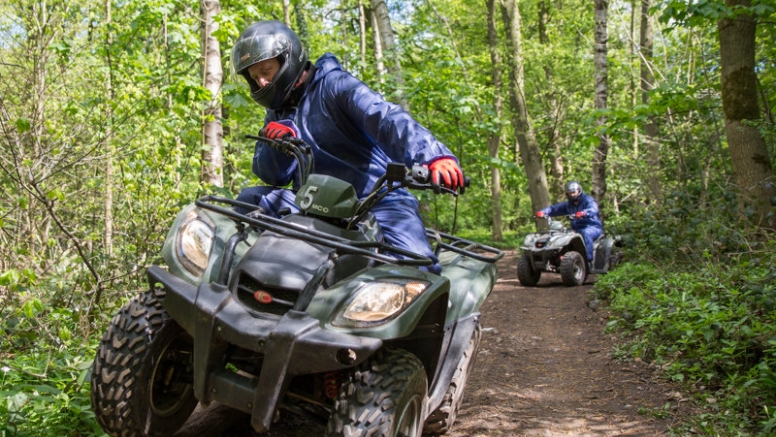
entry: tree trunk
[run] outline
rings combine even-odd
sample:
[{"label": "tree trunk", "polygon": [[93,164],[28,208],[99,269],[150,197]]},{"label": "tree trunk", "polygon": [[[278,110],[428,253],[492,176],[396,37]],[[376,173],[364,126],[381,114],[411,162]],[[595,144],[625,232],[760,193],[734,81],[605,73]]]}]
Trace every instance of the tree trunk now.
[{"label": "tree trunk", "polygon": [[[755,36],[756,24],[752,15],[743,13],[733,17],[723,18],[718,22],[719,40],[720,44],[721,92],[727,138],[735,180],[739,190],[739,198],[743,204],[753,206],[757,212],[755,223],[764,226],[774,226],[773,217],[766,221],[766,215],[772,211],[772,201],[776,193],[776,183],[768,150],[764,140],[757,128],[748,122],[760,120],[760,112],[757,101],[757,78],[754,71],[755,59]],[[728,7],[740,6],[746,8],[750,6],[752,0],[725,0]]]},{"label": "tree trunk", "polygon": [[398,52],[398,48],[394,38],[391,22],[387,6],[384,0],[370,0],[374,16],[379,32],[383,53],[389,57],[388,67],[388,71],[395,82],[399,97],[399,103],[406,111],[410,111],[409,104],[404,95],[404,86],[402,70]]},{"label": "tree trunk", "polygon": [[[104,213],[105,217],[104,222],[104,249],[107,256],[112,255],[113,251],[113,181],[113,159],[114,153],[112,132],[109,131],[106,135],[105,186]],[[113,43],[113,36],[110,30],[108,30],[106,37],[106,47],[105,54],[106,70],[105,79],[106,93],[112,102],[115,98],[113,88],[112,74],[113,70],[111,55],[111,47]],[[105,4],[106,18],[105,17],[106,28],[110,29],[112,18],[111,9],[111,0],[105,0]],[[114,115],[112,107],[108,104],[106,117],[109,122],[109,130],[113,130]],[[97,306],[101,302],[95,302]]]},{"label": "tree trunk", "polygon": [[291,27],[290,14],[289,0],[282,0],[282,5],[284,20],[284,24],[290,28]]},{"label": "tree trunk", "polygon": [[359,19],[360,39],[360,59],[362,64],[366,64],[366,15],[363,0],[358,0]]},{"label": "tree trunk", "polygon": [[[562,110],[556,96],[553,82],[554,78],[553,66],[546,63],[543,67],[547,83],[545,87],[546,93],[546,99],[548,103],[547,114],[551,124],[547,131],[548,138],[547,143],[547,150],[550,156],[551,192],[556,197],[562,197],[564,193],[564,172],[563,159],[560,140],[557,127],[560,123],[562,116]],[[547,27],[549,16],[549,6],[547,1],[541,0],[538,5],[538,26],[539,40],[541,45],[545,46],[545,50],[550,51],[551,49],[549,37],[547,33]]]},{"label": "tree trunk", "polygon": [[[498,158],[502,132],[501,121],[503,105],[501,71],[501,57],[498,48],[495,12],[495,0],[486,0],[488,23],[488,42],[492,66],[492,76],[494,92],[494,112],[495,126],[493,131],[489,135],[487,141],[489,156],[494,159]],[[503,241],[503,230],[501,200],[500,196],[501,192],[500,171],[495,165],[490,165],[491,185],[491,198],[493,218],[492,223],[492,237],[494,241]]]},{"label": "tree trunk", "polygon": [[211,93],[211,100],[207,105],[203,115],[203,144],[201,170],[200,178],[201,182],[223,188],[223,130],[221,121],[222,117],[220,100],[219,96],[223,78],[223,72],[221,62],[221,53],[218,40],[212,34],[218,29],[218,25],[212,18],[220,12],[220,0],[201,0],[202,32],[202,52],[204,63],[203,79],[204,85]]},{"label": "tree trunk", "polygon": [[[641,100],[644,105],[649,105],[649,93],[654,87],[655,82],[652,63],[653,55],[653,33],[649,13],[652,0],[641,0],[640,44],[641,48],[640,86],[642,99]],[[651,116],[644,126],[644,143],[647,155],[647,175],[650,194],[649,198],[660,204],[662,197],[662,186],[660,178],[661,173],[659,127]]]},{"label": "tree trunk", "polygon": [[512,124],[514,129],[519,152],[527,175],[529,192],[533,210],[536,211],[549,205],[550,201],[546,175],[541,158],[540,148],[531,125],[525,99],[524,87],[520,13],[516,0],[503,0],[501,4],[507,37],[510,86],[510,101],[513,111]]},{"label": "tree trunk", "polygon": [[385,67],[380,31],[376,15],[373,9],[371,15],[371,25],[373,30],[374,52],[378,83],[382,85],[385,83],[386,70]]},{"label": "tree trunk", "polygon": [[[607,24],[608,0],[595,0],[594,8],[595,14],[595,44],[594,49],[595,77],[595,92],[594,105],[597,110],[605,110],[608,106],[608,72],[607,61],[608,41]],[[606,162],[611,140],[605,128],[607,120],[605,116],[601,116],[597,121],[599,131],[598,135],[600,140],[594,152],[592,167],[592,186],[591,193],[598,202],[602,202],[606,192]]]}]

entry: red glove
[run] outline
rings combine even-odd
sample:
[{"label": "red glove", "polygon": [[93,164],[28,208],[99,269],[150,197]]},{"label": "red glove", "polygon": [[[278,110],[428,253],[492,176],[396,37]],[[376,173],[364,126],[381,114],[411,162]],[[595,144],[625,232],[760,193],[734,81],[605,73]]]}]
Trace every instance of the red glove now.
[{"label": "red glove", "polygon": [[273,121],[267,124],[262,130],[262,134],[266,137],[274,140],[281,139],[288,137],[295,138],[296,134],[292,128],[283,124]]},{"label": "red glove", "polygon": [[441,185],[440,180],[440,175],[446,187],[454,191],[463,186],[464,182],[464,177],[463,173],[455,159],[451,158],[441,158],[431,163],[428,167],[431,172],[432,182],[434,184]]},{"label": "red glove", "polygon": [[545,217],[545,213],[542,211],[537,211],[536,213],[536,217],[541,218]]},{"label": "red glove", "polygon": [[579,211],[575,213],[576,218],[580,218],[586,216],[586,212],[584,211]]}]

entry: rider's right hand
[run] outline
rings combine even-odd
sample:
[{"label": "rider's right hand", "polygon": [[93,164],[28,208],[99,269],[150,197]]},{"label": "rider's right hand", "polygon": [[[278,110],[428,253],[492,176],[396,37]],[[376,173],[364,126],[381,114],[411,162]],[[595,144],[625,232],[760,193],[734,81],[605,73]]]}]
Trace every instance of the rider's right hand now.
[{"label": "rider's right hand", "polygon": [[260,134],[265,137],[275,140],[282,139],[289,137],[293,138],[297,137],[292,127],[287,126],[278,122],[273,121],[270,122],[262,129]]},{"label": "rider's right hand", "polygon": [[542,211],[537,211],[536,213],[536,217],[541,218],[545,217],[545,213]]}]

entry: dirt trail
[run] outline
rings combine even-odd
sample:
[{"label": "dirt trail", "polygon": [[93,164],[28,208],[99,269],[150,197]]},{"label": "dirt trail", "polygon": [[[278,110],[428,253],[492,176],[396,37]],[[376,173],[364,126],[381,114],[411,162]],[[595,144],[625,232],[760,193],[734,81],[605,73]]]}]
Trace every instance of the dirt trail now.
[{"label": "dirt trail", "polygon": [[[614,361],[609,355],[615,339],[602,332],[607,320],[604,312],[591,310],[587,304],[589,290],[594,277],[581,287],[563,287],[558,275],[545,274],[537,287],[522,287],[516,277],[516,252],[509,252],[499,263],[499,281],[482,308],[483,339],[462,407],[449,437],[534,436],[567,436],[590,437],[667,435],[667,429],[689,406],[671,385],[657,379],[651,370],[642,363]],[[176,437],[246,437],[251,435],[247,425],[247,416],[217,407],[197,412]],[[268,435],[278,437],[306,437],[323,435],[323,425],[285,414]]]}]

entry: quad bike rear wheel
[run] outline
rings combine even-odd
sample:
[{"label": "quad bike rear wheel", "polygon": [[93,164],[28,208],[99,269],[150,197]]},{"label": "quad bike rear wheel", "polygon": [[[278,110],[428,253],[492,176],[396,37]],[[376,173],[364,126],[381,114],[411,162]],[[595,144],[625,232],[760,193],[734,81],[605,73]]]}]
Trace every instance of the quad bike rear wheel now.
[{"label": "quad bike rear wheel", "polygon": [[577,251],[570,251],[562,255],[559,269],[564,285],[569,286],[579,286],[584,284],[587,274],[585,257]]},{"label": "quad bike rear wheel", "polygon": [[429,435],[439,435],[446,434],[454,424],[458,411],[463,400],[463,396],[467,382],[475,361],[481,338],[481,329],[478,323],[460,360],[452,380],[445,394],[441,404],[429,417],[426,421],[423,433]]},{"label": "quad bike rear wheel", "polygon": [[172,320],[152,293],[146,293],[133,299],[113,318],[100,343],[92,368],[91,389],[92,408],[103,430],[111,436],[134,437],[170,436],[182,426],[196,406],[197,400],[194,396],[192,382],[192,339],[177,323]]},{"label": "quad bike rear wheel", "polygon": [[423,430],[423,414],[425,407],[427,388],[427,377],[423,365],[416,356],[402,349],[388,349],[379,352],[356,370],[350,379],[343,383],[327,425],[325,437],[342,437],[356,435],[378,437],[420,437]]},{"label": "quad bike rear wheel", "polygon": [[517,268],[517,275],[519,280],[522,285],[530,287],[534,286],[538,283],[541,276],[541,271],[533,268],[529,254],[524,254],[518,259]]}]

